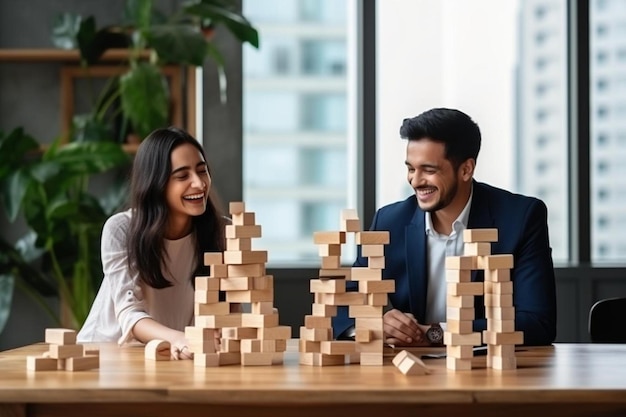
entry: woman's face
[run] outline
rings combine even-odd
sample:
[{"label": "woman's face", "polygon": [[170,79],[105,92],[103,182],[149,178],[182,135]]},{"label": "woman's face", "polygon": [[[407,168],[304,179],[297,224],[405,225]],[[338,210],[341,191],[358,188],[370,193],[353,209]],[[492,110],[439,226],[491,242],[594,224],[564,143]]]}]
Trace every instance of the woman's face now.
[{"label": "woman's face", "polygon": [[170,219],[170,227],[174,226],[176,232],[180,232],[179,227],[190,227],[191,217],[201,215],[205,212],[211,183],[211,178],[209,174],[207,165],[200,151],[191,144],[185,143],[175,148],[171,154],[171,162],[172,170],[166,188],[166,201],[168,206]]}]

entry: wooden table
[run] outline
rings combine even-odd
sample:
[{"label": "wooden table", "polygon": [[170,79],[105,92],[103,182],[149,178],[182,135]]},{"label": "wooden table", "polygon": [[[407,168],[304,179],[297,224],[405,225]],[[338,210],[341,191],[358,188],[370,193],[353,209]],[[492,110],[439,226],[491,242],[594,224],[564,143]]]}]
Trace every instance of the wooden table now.
[{"label": "wooden table", "polygon": [[45,344],[36,344],[0,353],[0,416],[182,416],[208,415],[213,416],[329,416],[358,417],[368,415],[395,416],[507,416],[605,416],[626,415],[626,345],[576,344],[559,344],[549,347],[529,348],[517,353],[518,370],[499,371],[485,368],[485,356],[474,358],[475,370],[451,372],[445,368],[445,359],[432,359],[425,362],[434,370],[430,375],[404,376],[391,363],[393,354],[386,356],[384,366],[365,366],[355,365],[316,367],[299,365],[293,342],[283,365],[258,367],[224,366],[217,368],[198,368],[190,361],[155,362],[144,361],[143,348],[135,346],[119,348],[114,345],[101,345],[101,369],[81,372],[54,371],[36,372],[26,371],[26,356],[40,354],[48,349]]}]

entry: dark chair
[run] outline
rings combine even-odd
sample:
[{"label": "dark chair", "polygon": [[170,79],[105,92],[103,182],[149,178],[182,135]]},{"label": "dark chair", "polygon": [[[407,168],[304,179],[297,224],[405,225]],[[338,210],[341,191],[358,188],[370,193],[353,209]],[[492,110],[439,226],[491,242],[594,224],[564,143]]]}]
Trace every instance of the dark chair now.
[{"label": "dark chair", "polygon": [[591,341],[595,343],[626,343],[626,297],[617,297],[597,301],[591,308],[589,314],[589,323],[588,327]]}]

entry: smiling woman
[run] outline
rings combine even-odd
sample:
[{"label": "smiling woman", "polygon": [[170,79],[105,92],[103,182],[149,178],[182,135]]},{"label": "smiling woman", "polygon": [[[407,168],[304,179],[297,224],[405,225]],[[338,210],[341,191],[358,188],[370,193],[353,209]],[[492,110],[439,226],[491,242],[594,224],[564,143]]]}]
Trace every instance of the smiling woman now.
[{"label": "smiling woman", "polygon": [[117,341],[120,345],[135,340],[146,343],[157,338],[170,342],[173,359],[190,359],[193,354],[183,347],[188,345],[184,332],[185,326],[193,325],[194,289],[193,280],[203,266],[201,258],[205,252],[224,251],[224,219],[211,195],[211,178],[204,151],[197,140],[184,131],[173,127],[154,131],[141,143],[136,156],[131,177],[130,208],[107,219],[102,235],[102,259],[104,280],[85,324],[78,335],[78,340],[82,342]]}]

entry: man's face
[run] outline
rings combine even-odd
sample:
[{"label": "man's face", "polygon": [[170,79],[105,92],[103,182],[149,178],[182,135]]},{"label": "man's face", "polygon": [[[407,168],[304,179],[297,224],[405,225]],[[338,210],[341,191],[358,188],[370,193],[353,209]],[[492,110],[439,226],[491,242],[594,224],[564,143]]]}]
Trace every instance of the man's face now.
[{"label": "man's face", "polygon": [[428,139],[409,140],[407,146],[406,161],[408,182],[415,191],[416,197],[420,208],[425,211],[432,212],[444,209],[453,202],[457,194],[459,185],[459,178],[450,161],[445,158],[445,145]]}]

